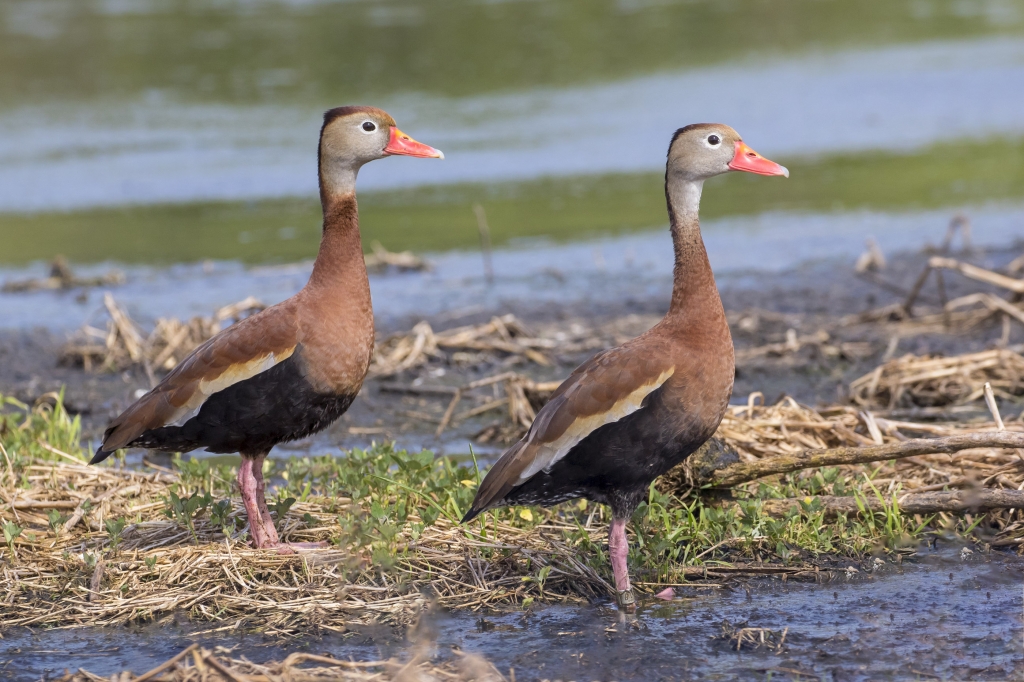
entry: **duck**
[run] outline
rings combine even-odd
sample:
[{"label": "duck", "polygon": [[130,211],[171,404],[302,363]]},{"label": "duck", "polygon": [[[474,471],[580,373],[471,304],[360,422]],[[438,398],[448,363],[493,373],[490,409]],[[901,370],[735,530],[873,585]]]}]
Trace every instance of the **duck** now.
[{"label": "duck", "polygon": [[[467,523],[485,511],[504,506],[527,505],[549,506],[581,497],[611,507],[608,547],[618,608],[635,611],[636,597],[629,578],[626,525],[655,479],[686,459],[716,432],[731,398],[735,373],[734,349],[729,327],[700,231],[699,206],[705,180],[732,171],[788,177],[789,170],[751,150],[736,131],[727,125],[701,123],[679,128],[671,138],[666,161],[665,190],[674,254],[673,289],[667,313],[652,329],[624,344],[599,352],[575,369],[538,412],[526,434],[503,453],[485,475],[462,522]],[[669,600],[673,596],[666,590],[656,595]]]},{"label": "duck", "polygon": [[316,547],[324,543],[281,543],[266,502],[263,464],[274,445],[307,437],[328,427],[348,409],[361,388],[371,361],[375,333],[370,289],[362,249],[355,189],[358,171],[367,162],[395,155],[444,159],[443,152],[408,137],[385,110],[366,106],[342,106],[325,112],[319,138],[318,155],[319,194],[323,212],[322,237],[309,280],[295,296],[231,325],[196,348],[151,389],[110,422],[90,463],[98,464],[120,449],[133,447],[185,453],[202,448],[211,453],[239,453],[242,459],[236,479],[247,516],[252,547],[286,554]]}]

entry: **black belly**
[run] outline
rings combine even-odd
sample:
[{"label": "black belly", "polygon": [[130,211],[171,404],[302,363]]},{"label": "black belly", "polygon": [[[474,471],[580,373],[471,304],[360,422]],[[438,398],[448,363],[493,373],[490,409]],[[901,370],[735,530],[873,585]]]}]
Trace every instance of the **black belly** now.
[{"label": "black belly", "polygon": [[317,392],[303,374],[300,357],[297,353],[268,370],[231,386],[209,397],[196,415],[180,426],[161,427],[143,433],[131,446],[182,452],[203,448],[214,453],[240,453],[253,456],[267,452],[278,443],[304,438],[325,428],[339,418],[350,405],[356,394],[329,394]]},{"label": "black belly", "polygon": [[600,427],[587,436],[547,471],[541,471],[505,496],[504,504],[539,504],[548,506],[574,498],[584,498],[611,506],[616,515],[628,517],[646,496],[650,482],[684,460],[712,436],[717,426],[667,407],[659,390],[652,394],[644,407],[620,420]]}]

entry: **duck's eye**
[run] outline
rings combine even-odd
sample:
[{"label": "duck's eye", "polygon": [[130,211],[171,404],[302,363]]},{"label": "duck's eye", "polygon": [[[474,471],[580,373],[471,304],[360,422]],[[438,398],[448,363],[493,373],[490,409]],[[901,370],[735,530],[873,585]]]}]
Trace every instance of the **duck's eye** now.
[{"label": "duck's eye", "polygon": [[707,141],[711,146],[718,146],[721,142],[721,138],[717,135],[713,134],[708,136]]},{"label": "duck's eye", "polygon": [[362,129],[366,132],[372,132],[376,130],[376,124],[371,121],[366,121],[362,123]]}]

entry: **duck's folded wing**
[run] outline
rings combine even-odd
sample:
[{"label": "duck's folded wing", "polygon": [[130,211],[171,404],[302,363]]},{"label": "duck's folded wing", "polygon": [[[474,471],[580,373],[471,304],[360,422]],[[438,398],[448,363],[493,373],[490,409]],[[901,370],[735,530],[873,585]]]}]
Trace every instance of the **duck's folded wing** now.
[{"label": "duck's folded wing", "polygon": [[157,386],[140,398],[109,424],[100,447],[91,463],[102,461],[114,451],[127,446],[149,430],[178,423],[195,414],[210,396],[232,385],[264,372],[290,357],[295,351],[297,344],[297,327],[293,312],[286,306],[275,306],[235,324],[216,335],[198,347],[166,376]]},{"label": "duck's folded wing", "polygon": [[539,411],[533,424],[524,438],[507,450],[489,472],[482,483],[471,508],[464,520],[468,520],[490,507],[497,506],[510,491],[542,470],[548,469],[591,433],[602,426],[619,420],[643,407],[645,398],[667,381],[674,371],[661,354],[637,352],[636,348],[621,347],[600,353],[576,369],[557,389],[548,403]]}]

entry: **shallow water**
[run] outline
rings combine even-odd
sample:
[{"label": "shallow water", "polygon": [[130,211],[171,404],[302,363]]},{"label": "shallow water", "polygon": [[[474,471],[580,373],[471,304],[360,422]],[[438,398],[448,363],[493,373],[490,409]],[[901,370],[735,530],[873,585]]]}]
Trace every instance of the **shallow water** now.
[{"label": "shallow water", "polygon": [[[673,263],[667,228],[638,233],[560,244],[540,240],[493,252],[494,284],[486,282],[480,253],[454,251],[426,256],[433,266],[431,272],[370,275],[375,315],[379,326],[388,329],[413,317],[447,316],[450,320],[481,310],[500,311],[515,303],[606,306],[615,307],[634,301],[668,300]],[[841,267],[849,267],[872,235],[886,253],[913,250],[942,241],[951,214],[945,210],[899,213],[862,211],[839,214],[768,213],[753,217],[706,221],[703,230],[709,258],[722,287],[755,280],[758,272],[780,272],[810,261],[832,259]],[[208,315],[215,309],[252,295],[269,305],[289,297],[304,285],[312,266],[308,263],[246,268],[236,263],[213,262],[205,264],[127,268],[127,284],[108,290],[138,319],[149,325],[156,317]],[[42,327],[57,331],[72,331],[88,320],[99,325],[104,319],[101,290],[0,294],[1,327],[19,329]],[[1004,203],[969,208],[975,245],[1005,246],[1024,236],[1024,204]],[[24,268],[0,268],[0,282],[45,275],[46,267],[39,264]],[[82,267],[81,274],[105,272],[109,265]]]},{"label": "shallow water", "polygon": [[[651,171],[662,167],[667,140],[678,126],[697,121],[726,121],[762,153],[780,159],[868,149],[907,150],[959,138],[977,139],[1024,134],[1024,92],[1004,84],[1024,81],[1024,41],[1012,37],[977,41],[937,43],[763,60],[639,77],[617,82],[453,99],[416,94],[379,98],[378,103],[392,112],[406,131],[446,152],[444,162],[403,159],[368,165],[359,175],[362,190],[467,182],[522,180],[540,176]],[[316,195],[316,170],[313,157],[322,106],[294,108],[277,105],[246,106],[174,103],[159,101],[31,107],[0,115],[0,212],[58,210],[108,205]]]},{"label": "shallow water", "polygon": [[[254,0],[10,0],[0,10],[0,122],[0,243],[0,263],[23,263],[62,251],[74,261],[174,262],[209,257],[278,263],[312,255],[317,234],[315,143],[321,111],[340,103],[371,102],[387,107],[409,133],[445,150],[445,162],[396,158],[364,168],[359,190],[382,193],[366,224],[389,248],[442,249],[474,243],[473,202],[493,202],[495,191],[513,196],[512,208],[495,208],[496,238],[558,234],[561,238],[650,227],[665,220],[657,177],[672,130],[691,121],[720,120],[736,126],[755,148],[788,164],[813,164],[812,176],[837,176],[863,195],[849,205],[841,187],[820,186],[794,173],[783,206],[770,201],[774,183],[763,184],[754,206],[738,192],[705,208],[718,217],[781,208],[842,212],[861,206],[898,211],[1024,198],[1022,92],[1006,84],[1024,81],[1024,5],[1008,0],[922,0],[825,3],[802,0],[711,2],[624,0],[554,0],[545,3],[444,0],[442,11],[421,0],[362,2]],[[889,157],[851,162],[847,154],[910,154],[920,163],[883,179],[881,187],[843,173],[867,162],[866,176],[883,176]],[[457,197],[390,195],[394,190],[419,186],[459,188]],[[515,183],[557,176],[578,182],[591,193],[578,202],[579,186],[522,187]],[[247,212],[248,202],[267,202],[294,196],[301,204]],[[801,185],[827,197],[789,196]],[[619,175],[587,189],[595,174]],[[416,234],[457,231],[458,239]],[[611,192],[615,210],[597,201]],[[940,158],[950,152],[970,163]]]},{"label": "shallow water", "polygon": [[[514,667],[517,679],[793,679],[797,673],[821,680],[938,679],[1006,680],[1024,677],[1024,559],[1004,553],[960,555],[959,548],[939,543],[940,551],[923,550],[899,567],[889,562],[872,574],[867,567],[848,578],[842,570],[830,582],[819,584],[758,580],[723,589],[689,588],[672,604],[642,606],[634,622],[626,622],[607,603],[583,607],[544,607],[528,614],[437,613],[410,636],[419,643],[432,642],[437,655],[449,656],[453,647],[485,656],[504,672]],[[161,626],[6,633],[0,644],[0,675],[13,680],[34,680],[55,676],[66,668],[81,667],[101,675],[129,668],[137,674],[156,666],[193,641],[236,648],[232,653],[258,662],[283,658],[287,652],[302,650],[364,660],[409,654],[413,644],[402,634],[380,626],[348,635],[280,642],[249,634],[194,634],[201,628],[182,622]],[[782,651],[736,647],[721,635],[728,626],[766,628],[786,635]]]}]

